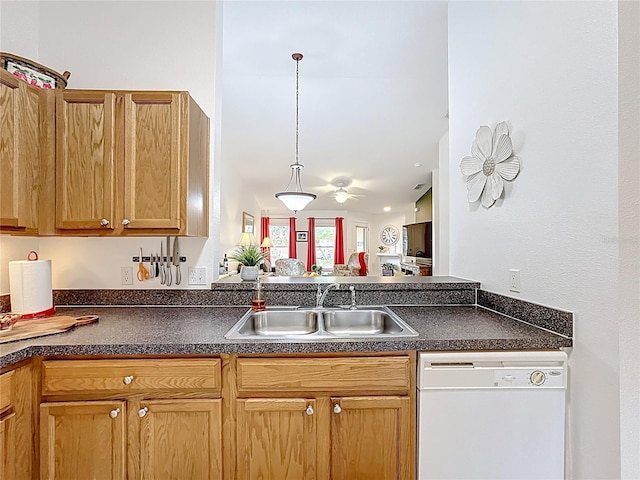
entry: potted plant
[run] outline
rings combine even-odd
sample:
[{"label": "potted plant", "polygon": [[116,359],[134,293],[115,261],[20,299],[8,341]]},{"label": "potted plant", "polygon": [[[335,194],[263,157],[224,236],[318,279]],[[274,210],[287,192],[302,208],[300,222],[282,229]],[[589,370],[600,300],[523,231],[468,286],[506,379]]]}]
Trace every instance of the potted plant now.
[{"label": "potted plant", "polygon": [[390,263],[384,263],[381,265],[382,271],[382,275],[385,276],[393,276],[395,271],[396,267],[394,264]]},{"label": "potted plant", "polygon": [[387,249],[387,247],[382,245],[381,245],[377,248],[379,249],[379,253],[385,253]]},{"label": "potted plant", "polygon": [[241,264],[240,276],[242,280],[246,280],[255,281],[258,277],[260,266],[265,262],[265,257],[259,246],[255,245],[251,245],[247,246],[238,246],[229,256],[230,259],[238,262]]}]

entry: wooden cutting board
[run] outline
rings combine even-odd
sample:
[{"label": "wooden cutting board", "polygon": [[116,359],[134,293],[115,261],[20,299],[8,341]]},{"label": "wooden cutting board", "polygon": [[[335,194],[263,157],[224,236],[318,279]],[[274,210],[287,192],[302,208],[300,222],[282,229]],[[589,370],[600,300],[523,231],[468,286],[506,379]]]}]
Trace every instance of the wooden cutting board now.
[{"label": "wooden cutting board", "polygon": [[90,324],[98,321],[99,317],[92,315],[87,316],[76,317],[68,316],[54,316],[41,319],[23,320],[18,321],[13,325],[12,329],[6,332],[0,332],[0,344],[8,342],[65,332],[77,326]]}]

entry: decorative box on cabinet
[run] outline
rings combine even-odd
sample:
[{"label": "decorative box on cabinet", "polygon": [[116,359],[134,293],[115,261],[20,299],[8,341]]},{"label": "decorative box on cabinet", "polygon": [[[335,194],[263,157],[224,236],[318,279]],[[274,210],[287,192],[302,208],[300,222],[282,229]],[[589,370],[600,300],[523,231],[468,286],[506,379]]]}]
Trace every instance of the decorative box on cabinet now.
[{"label": "decorative box on cabinet", "polygon": [[10,74],[5,69],[0,69],[0,232],[7,233],[33,235],[38,233],[38,220],[40,168],[41,159],[40,152],[41,137],[40,120],[41,103],[43,96],[49,93],[32,87]]},{"label": "decorative box on cabinet", "polygon": [[47,175],[55,178],[55,187],[48,192],[56,201],[45,231],[59,235],[175,235],[206,236],[208,232],[209,135],[209,119],[187,92],[61,90],[56,92],[55,111],[55,148],[50,144]]},{"label": "decorative box on cabinet", "polygon": [[201,359],[65,360],[44,360],[42,394],[45,400],[40,406],[40,457],[41,479],[94,478],[123,478],[142,479],[175,478],[222,478],[221,362],[218,358]]}]

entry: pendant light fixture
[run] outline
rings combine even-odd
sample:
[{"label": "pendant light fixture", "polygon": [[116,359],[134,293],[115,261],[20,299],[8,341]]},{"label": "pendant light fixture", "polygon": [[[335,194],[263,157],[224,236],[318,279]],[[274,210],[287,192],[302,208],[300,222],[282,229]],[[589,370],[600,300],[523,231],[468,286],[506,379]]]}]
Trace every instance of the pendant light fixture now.
[{"label": "pendant light fixture", "polygon": [[[303,55],[299,53],[295,53],[291,55],[296,64],[296,121],[295,144],[295,163],[290,165],[291,170],[291,177],[284,192],[275,193],[275,197],[281,200],[287,208],[295,213],[300,210],[303,210],[312,200],[316,199],[316,195],[303,192],[300,178],[301,174],[301,170],[304,166],[299,163],[299,62],[303,59]],[[288,189],[292,186],[292,190]]]}]

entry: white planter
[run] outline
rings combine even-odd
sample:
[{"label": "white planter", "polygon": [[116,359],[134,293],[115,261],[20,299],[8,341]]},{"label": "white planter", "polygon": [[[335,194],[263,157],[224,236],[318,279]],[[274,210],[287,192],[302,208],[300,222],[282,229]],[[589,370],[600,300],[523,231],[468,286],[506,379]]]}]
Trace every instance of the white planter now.
[{"label": "white planter", "polygon": [[240,272],[240,276],[242,280],[250,281],[254,281],[258,278],[260,266],[248,266],[242,265]]}]

